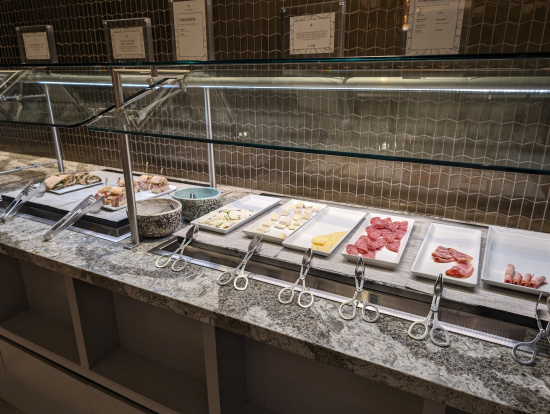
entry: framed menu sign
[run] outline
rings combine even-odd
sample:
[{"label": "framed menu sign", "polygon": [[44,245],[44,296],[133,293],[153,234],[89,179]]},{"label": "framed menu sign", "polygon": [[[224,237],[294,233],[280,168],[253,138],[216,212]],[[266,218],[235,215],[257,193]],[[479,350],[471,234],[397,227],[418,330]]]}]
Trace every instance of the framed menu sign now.
[{"label": "framed menu sign", "polygon": [[410,0],[410,4],[408,18],[408,30],[406,42],[406,55],[424,55],[455,54],[459,53],[460,40],[463,22],[465,0]]},{"label": "framed menu sign", "polygon": [[298,5],[281,8],[282,29],[281,34],[282,58],[300,58],[314,55],[318,57],[332,57],[343,56],[345,24],[345,15],[346,1],[328,1],[326,2],[314,2],[310,4]]},{"label": "framed menu sign", "polygon": [[149,18],[138,18],[135,19],[107,20],[103,22],[105,31],[105,35],[107,43],[108,59],[111,62],[126,62],[130,61],[153,62],[153,52],[151,26],[151,22]]},{"label": "framed menu sign", "polygon": [[205,0],[186,0],[182,1],[174,0],[170,0],[172,16],[172,30],[175,60],[208,60],[208,54],[207,22],[206,15]]},{"label": "framed menu sign", "polygon": [[16,31],[20,50],[21,58],[23,64],[36,63],[57,63],[57,56],[53,28],[51,25],[45,25],[41,26],[16,27]]}]

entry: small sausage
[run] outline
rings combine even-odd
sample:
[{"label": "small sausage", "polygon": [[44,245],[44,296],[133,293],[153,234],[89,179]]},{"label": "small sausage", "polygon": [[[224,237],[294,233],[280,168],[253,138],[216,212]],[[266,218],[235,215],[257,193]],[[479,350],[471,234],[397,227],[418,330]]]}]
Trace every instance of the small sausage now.
[{"label": "small sausage", "polygon": [[520,285],[522,278],[522,277],[521,273],[517,272],[516,272],[513,278],[512,284],[513,283],[515,285]]},{"label": "small sausage", "polygon": [[512,280],[514,275],[515,269],[514,265],[510,264],[508,264],[505,271],[504,282],[507,283],[512,283]]},{"label": "small sausage", "polygon": [[529,286],[529,283],[533,277],[533,275],[529,273],[526,273],[523,277],[520,284],[522,285],[520,286]]},{"label": "small sausage", "polygon": [[544,283],[545,283],[546,279],[546,277],[544,276],[536,276],[538,277],[533,277],[529,283],[529,287],[536,288],[537,288]]}]

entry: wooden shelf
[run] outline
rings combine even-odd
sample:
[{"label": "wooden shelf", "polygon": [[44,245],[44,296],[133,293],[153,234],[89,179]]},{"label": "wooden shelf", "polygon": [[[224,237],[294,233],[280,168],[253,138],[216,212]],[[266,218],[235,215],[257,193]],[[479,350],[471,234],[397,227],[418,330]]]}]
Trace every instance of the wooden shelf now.
[{"label": "wooden shelf", "polygon": [[208,413],[207,392],[206,383],[191,377],[182,372],[142,356],[124,348],[120,348],[110,354],[93,367],[93,371],[129,389],[178,412],[201,413]]},{"label": "wooden shelf", "polygon": [[[20,343],[22,339],[54,353],[75,363],[79,364],[79,355],[74,331],[73,327],[34,310],[29,309],[7,319],[0,323],[0,333],[15,342]],[[39,349],[31,349],[39,353]]]}]

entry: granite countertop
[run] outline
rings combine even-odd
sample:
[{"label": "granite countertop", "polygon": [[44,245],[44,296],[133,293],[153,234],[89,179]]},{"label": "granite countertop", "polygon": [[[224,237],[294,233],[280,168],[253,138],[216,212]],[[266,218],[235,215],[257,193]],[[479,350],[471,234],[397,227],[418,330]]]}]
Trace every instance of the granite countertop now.
[{"label": "granite countertop", "polygon": [[[146,252],[160,243],[162,239],[146,241],[132,251],[125,250],[122,243],[116,243],[70,231],[47,243],[35,236],[48,230],[47,225],[17,217],[0,227],[0,252],[143,301],[201,321],[342,369],[471,413],[550,413],[550,385],[549,358],[538,357],[535,365],[527,367],[515,363],[509,348],[468,337],[451,334],[452,345],[448,348],[440,348],[427,341],[413,341],[406,335],[410,322],[385,315],[374,325],[356,319],[347,323],[338,316],[337,303],[317,297],[312,308],[304,309],[294,304],[283,306],[277,300],[278,287],[253,280],[246,291],[238,292],[230,287],[219,287],[215,281],[220,272],[190,264],[183,273],[174,273],[169,268],[159,269],[154,266],[155,256]],[[20,188],[31,179],[37,180],[46,174],[55,172],[55,165],[13,174],[0,175],[0,188],[2,193]],[[36,162],[35,158],[0,152],[0,171],[15,165]],[[250,191],[229,187],[220,187],[224,192],[224,203],[236,199]],[[93,170],[101,167],[67,162],[67,170]]]}]

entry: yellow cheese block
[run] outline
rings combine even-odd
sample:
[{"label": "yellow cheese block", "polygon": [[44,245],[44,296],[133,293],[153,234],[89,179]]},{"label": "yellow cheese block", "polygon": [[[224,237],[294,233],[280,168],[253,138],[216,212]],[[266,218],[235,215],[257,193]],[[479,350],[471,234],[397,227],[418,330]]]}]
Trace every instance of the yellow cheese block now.
[{"label": "yellow cheese block", "polygon": [[328,252],[337,244],[339,243],[342,238],[346,235],[347,231],[342,231],[340,232],[336,232],[326,235],[316,236],[312,238],[312,249],[321,251]]}]

